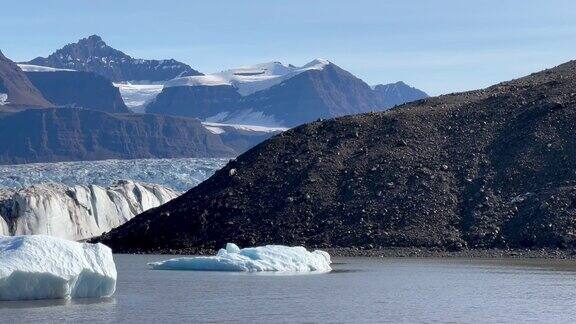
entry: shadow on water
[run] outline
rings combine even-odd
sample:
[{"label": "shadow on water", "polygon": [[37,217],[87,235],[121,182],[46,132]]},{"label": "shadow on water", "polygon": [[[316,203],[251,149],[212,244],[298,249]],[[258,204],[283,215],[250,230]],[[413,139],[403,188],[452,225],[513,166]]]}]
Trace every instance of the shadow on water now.
[{"label": "shadow on water", "polygon": [[0,309],[17,309],[36,308],[40,308],[60,306],[83,305],[113,304],[116,302],[115,298],[112,297],[108,298],[91,298],[69,299],[58,299],[36,300],[12,301],[0,301]]},{"label": "shadow on water", "polygon": [[334,269],[330,272],[326,274],[336,274],[349,273],[353,273],[364,272],[367,270],[353,269]]}]

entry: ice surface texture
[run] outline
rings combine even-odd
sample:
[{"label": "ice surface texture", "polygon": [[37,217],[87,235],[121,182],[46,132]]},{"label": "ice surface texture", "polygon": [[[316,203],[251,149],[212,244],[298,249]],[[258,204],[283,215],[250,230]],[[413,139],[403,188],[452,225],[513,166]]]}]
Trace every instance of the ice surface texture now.
[{"label": "ice surface texture", "polygon": [[117,182],[111,186],[106,188],[94,185],[88,186],[75,186],[69,187],[61,184],[51,183],[41,184],[18,190],[0,189],[0,224],[0,234],[7,235],[23,235],[44,234],[72,240],[79,240],[91,238],[99,235],[123,224],[138,214],[152,208],[157,207],[177,197],[180,193],[159,185],[133,182],[124,180]]},{"label": "ice surface texture", "polygon": [[89,161],[53,163],[42,163],[18,165],[0,165],[0,188],[23,188],[35,184],[50,182],[62,183],[69,186],[88,185],[110,186],[114,181],[122,179],[157,184],[169,187],[180,192],[188,190],[208,178],[217,170],[221,168],[227,163],[229,159],[205,158],[185,158],[181,159],[153,159],[119,160]]},{"label": "ice surface texture", "polygon": [[18,236],[14,237],[0,236],[0,300],[60,299],[77,298],[98,298],[111,296],[115,292],[117,273],[111,249],[101,244],[79,243],[42,235],[34,236]]},{"label": "ice surface texture", "polygon": [[279,272],[326,272],[331,271],[330,263],[331,265],[330,255],[326,252],[318,250],[311,252],[307,251],[304,247],[292,247],[277,245],[271,245],[241,249],[236,245],[232,243],[228,243],[225,249],[220,249],[216,256],[182,257],[159,262],[148,263],[153,269],[164,270],[186,270],[209,271],[227,271],[250,272],[272,271]]}]

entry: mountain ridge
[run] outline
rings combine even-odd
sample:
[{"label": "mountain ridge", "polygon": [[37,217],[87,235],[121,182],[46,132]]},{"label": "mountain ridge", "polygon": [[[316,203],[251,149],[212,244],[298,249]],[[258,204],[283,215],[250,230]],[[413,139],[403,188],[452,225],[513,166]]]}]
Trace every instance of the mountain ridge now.
[{"label": "mountain ridge", "polygon": [[0,108],[8,108],[8,106],[24,108],[27,107],[50,107],[54,105],[44,98],[40,92],[28,79],[22,70],[12,61],[5,57],[0,50],[0,94],[2,94],[3,100],[0,100]]},{"label": "mountain ridge", "polygon": [[409,95],[403,100],[400,95],[407,89],[415,89],[407,86],[396,90],[392,105],[387,94],[374,91],[362,80],[328,60],[316,59],[301,67],[286,66],[278,62],[271,62],[233,69],[210,75],[181,78],[169,81],[159,95],[147,106],[146,111],[151,113],[194,117],[213,122],[236,123],[255,123],[267,126],[278,126],[291,127],[320,118],[328,118],[351,114],[388,109],[400,101],[420,99],[426,95]]},{"label": "mountain ridge", "polygon": [[106,44],[99,35],[93,35],[86,38],[81,39],[77,42],[68,44],[46,57],[38,57],[26,63],[27,64],[84,71],[94,72],[106,77],[114,82],[127,81],[138,81],[142,80],[153,81],[165,81],[177,77],[195,75],[201,75],[201,73],[193,69],[188,65],[173,59],[165,60],[157,60],[135,59],[121,51],[113,48]]}]

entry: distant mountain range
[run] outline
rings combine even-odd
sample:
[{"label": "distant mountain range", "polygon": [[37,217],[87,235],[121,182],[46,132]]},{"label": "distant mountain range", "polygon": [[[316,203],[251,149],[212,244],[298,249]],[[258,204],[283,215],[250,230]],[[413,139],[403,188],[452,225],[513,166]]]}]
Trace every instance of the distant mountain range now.
[{"label": "distant mountain range", "polygon": [[[238,68],[204,76],[186,64],[171,60],[147,60],[135,59],[107,45],[99,36],[94,35],[65,46],[46,58],[39,58],[17,65],[2,55],[0,61],[0,125],[11,130],[1,132],[4,143],[0,145],[0,163],[16,163],[114,158],[181,157],[198,157],[233,156],[288,128],[314,120],[387,109],[397,104],[426,97],[425,93],[400,83],[393,86],[378,86],[373,89],[360,79],[327,60],[317,59],[301,67],[273,62]],[[157,116],[130,114],[134,111],[154,114]],[[41,108],[35,111],[22,111],[29,108]]]},{"label": "distant mountain range", "polygon": [[84,72],[29,65],[17,65],[2,55],[0,59],[0,97],[2,101],[0,107],[0,164],[82,160],[186,157],[233,157],[280,131],[272,129],[239,128],[232,126],[205,126],[197,119],[180,117],[130,113],[122,101],[118,89],[112,85],[111,81],[92,72]]},{"label": "distant mountain range", "polygon": [[136,59],[126,54],[107,45],[100,36],[94,35],[80,40],[76,43],[68,44],[47,57],[39,57],[25,63],[27,64],[83,71],[95,72],[115,82],[126,81],[165,81],[178,77],[200,75],[202,74],[188,66],[173,59],[159,60]]},{"label": "distant mountain range", "polygon": [[329,118],[346,115],[385,110],[399,104],[428,97],[425,93],[401,83],[390,85],[380,85],[373,89],[360,79],[327,60],[317,59],[301,67],[287,66],[277,62],[266,63],[226,71],[210,75],[177,78],[166,83],[162,91],[146,108],[147,112],[159,114],[187,116],[215,122],[266,125],[276,125],[291,127],[320,118]]}]

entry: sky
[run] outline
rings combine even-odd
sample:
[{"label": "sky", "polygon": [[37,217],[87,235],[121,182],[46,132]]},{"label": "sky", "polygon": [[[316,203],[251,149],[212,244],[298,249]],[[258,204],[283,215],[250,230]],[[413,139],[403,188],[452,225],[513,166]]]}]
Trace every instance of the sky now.
[{"label": "sky", "polygon": [[79,0],[2,0],[0,15],[0,50],[13,61],[26,61],[38,56],[46,56],[64,45],[97,33],[111,46],[137,58],[178,59],[205,73],[215,72],[235,67],[273,61],[302,65],[315,58],[325,58],[356,75],[371,85],[401,80],[434,95],[480,88],[551,67],[576,58],[576,0],[477,0],[473,1],[451,0],[407,0],[403,1],[369,0],[342,1],[338,0],[214,0],[207,1]]}]

